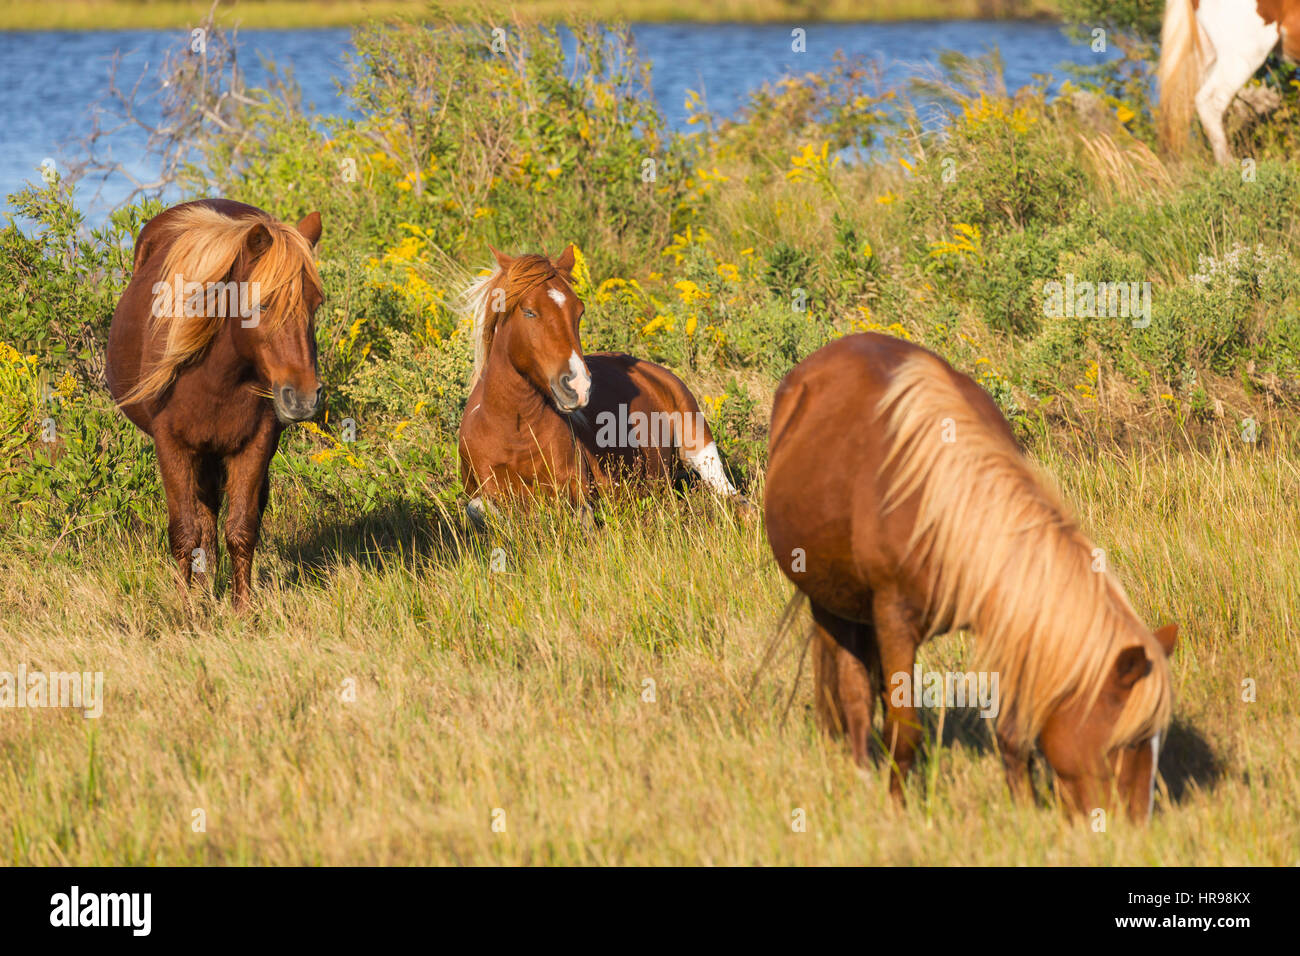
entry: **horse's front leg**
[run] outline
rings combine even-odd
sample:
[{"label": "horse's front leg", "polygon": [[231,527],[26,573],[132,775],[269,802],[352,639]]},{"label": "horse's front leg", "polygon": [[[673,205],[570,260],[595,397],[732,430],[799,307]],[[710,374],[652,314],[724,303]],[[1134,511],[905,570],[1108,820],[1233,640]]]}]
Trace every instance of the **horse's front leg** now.
[{"label": "horse's front leg", "polygon": [[254,551],[259,538],[262,518],[269,494],[268,468],[278,440],[278,431],[268,427],[240,452],[226,459],[226,492],[229,502],[225,531],[225,536],[232,563],[232,602],[237,611],[246,608],[251,597],[251,572]]},{"label": "horse's front leg", "polygon": [[1007,740],[1003,735],[998,734],[998,743],[1008,787],[1014,803],[1021,804],[1030,802],[1033,797],[1033,784],[1029,753]]},{"label": "horse's front leg", "polygon": [[198,486],[196,478],[197,456],[160,428],[155,437],[157,456],[168,509],[168,531],[169,547],[177,569],[182,592],[187,595],[196,565],[201,573],[206,567],[201,550],[202,529],[196,513]]},{"label": "horse's front leg", "polygon": [[919,689],[912,686],[910,694],[899,696],[896,692],[901,675],[906,675],[903,686],[910,686],[919,639],[919,630],[909,605],[896,593],[877,591],[873,601],[873,614],[882,671],[885,702],[885,718],[882,730],[882,742],[893,770],[890,785],[891,793],[900,803],[904,802],[904,783],[913,763],[922,735],[918,709]]},{"label": "horse's front leg", "polygon": [[219,555],[217,527],[221,501],[224,468],[220,458],[210,455],[201,457],[196,460],[194,513],[199,542],[193,565],[194,578],[205,588],[210,588],[215,578]]}]

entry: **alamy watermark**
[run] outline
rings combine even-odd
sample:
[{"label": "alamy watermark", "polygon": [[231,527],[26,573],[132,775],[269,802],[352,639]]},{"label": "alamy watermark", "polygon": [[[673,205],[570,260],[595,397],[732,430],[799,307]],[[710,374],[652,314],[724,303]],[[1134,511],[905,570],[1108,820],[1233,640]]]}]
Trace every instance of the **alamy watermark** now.
[{"label": "alamy watermark", "polygon": [[130,929],[135,937],[149,936],[151,931],[151,893],[142,892],[83,892],[78,885],[72,885],[68,892],[54,894],[50,899],[51,910],[49,920],[51,927],[62,928],[88,927],[92,928],[117,927]]},{"label": "alamy watermark", "polygon": [[967,672],[923,671],[917,663],[912,672],[896,671],[890,678],[890,702],[892,707],[965,708],[978,708],[982,718],[996,718],[1000,711],[999,672]]},{"label": "alamy watermark", "polygon": [[85,718],[92,719],[99,718],[103,712],[103,672],[60,672],[28,671],[24,663],[14,672],[0,671],[0,708],[68,708],[81,709]]},{"label": "alamy watermark", "polygon": [[202,316],[221,318],[239,317],[243,328],[256,327],[260,321],[260,283],[243,281],[201,283],[196,281],[185,281],[182,276],[176,275],[172,283],[158,282],[152,286],[153,301],[152,313],[155,318],[177,315],[177,303],[181,305],[180,314],[187,318]]},{"label": "alamy watermark", "polygon": [[604,410],[596,415],[596,443],[599,448],[695,447],[709,434],[703,413],[629,411],[626,404],[620,403],[616,411]]},{"label": "alamy watermark", "polygon": [[1053,280],[1045,282],[1043,288],[1043,315],[1049,318],[1131,318],[1133,328],[1147,328],[1151,321],[1151,282],[1104,282],[1080,281],[1071,273],[1067,273],[1064,282]]}]

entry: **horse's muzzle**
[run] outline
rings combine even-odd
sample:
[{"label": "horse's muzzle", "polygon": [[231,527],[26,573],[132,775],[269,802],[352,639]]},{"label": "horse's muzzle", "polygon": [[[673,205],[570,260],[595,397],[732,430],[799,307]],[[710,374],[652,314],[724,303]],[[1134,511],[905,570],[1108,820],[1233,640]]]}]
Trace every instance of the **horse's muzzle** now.
[{"label": "horse's muzzle", "polygon": [[284,423],[300,422],[312,418],[320,407],[320,402],[324,387],[319,385],[314,392],[308,393],[300,392],[289,385],[283,385],[274,391],[273,403],[277,417]]},{"label": "horse's muzzle", "polygon": [[586,395],[582,395],[572,386],[573,376],[568,374],[551,379],[551,389],[554,400],[561,411],[567,414],[586,406],[590,396],[589,390]]}]

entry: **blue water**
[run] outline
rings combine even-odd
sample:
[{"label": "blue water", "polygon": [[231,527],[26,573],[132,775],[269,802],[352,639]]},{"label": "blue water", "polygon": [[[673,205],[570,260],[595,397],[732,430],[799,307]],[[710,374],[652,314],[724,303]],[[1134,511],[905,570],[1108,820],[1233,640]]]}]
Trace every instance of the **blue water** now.
[{"label": "blue water", "polygon": [[[636,24],[632,31],[642,55],[653,64],[653,93],[671,126],[684,130],[687,113],[683,105],[689,88],[703,93],[712,112],[727,117],[743,104],[750,91],[785,74],[818,71],[830,66],[835,51],[864,56],[878,64],[887,86],[902,86],[912,77],[934,72],[940,51],[949,49],[976,56],[996,47],[1004,59],[1006,84],[1012,91],[1041,73],[1061,74],[1064,62],[1095,63],[1100,55],[1070,41],[1052,24],[983,21],[883,23],[858,23],[807,26],[806,53],[792,53],[791,25]],[[180,31],[93,31],[85,32],[0,32],[0,189],[3,197],[38,176],[41,163],[50,158],[62,169],[82,152],[78,145],[92,127],[92,112],[105,94],[112,58],[120,57],[119,85],[127,87],[142,77],[141,92],[157,90],[156,72],[167,51],[183,48],[187,35]],[[346,29],[241,31],[240,61],[251,87],[266,82],[261,57],[292,68],[307,107],[321,116],[349,113],[337,84],[347,78],[346,56],[353,48]],[[117,136],[114,157],[142,181],[156,175],[143,153],[144,135],[127,130]],[[119,176],[103,184],[97,201],[86,205],[103,209],[121,200],[130,187]]]}]

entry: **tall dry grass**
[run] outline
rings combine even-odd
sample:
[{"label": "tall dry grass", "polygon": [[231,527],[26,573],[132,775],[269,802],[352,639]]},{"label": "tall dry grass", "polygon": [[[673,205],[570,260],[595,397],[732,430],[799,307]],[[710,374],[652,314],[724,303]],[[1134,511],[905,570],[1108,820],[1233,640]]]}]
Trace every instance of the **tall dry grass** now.
[{"label": "tall dry grass", "polygon": [[[238,617],[224,600],[198,596],[189,609],[174,590],[158,529],[62,543],[30,540],[0,549],[0,669],[103,670],[107,703],[98,721],[62,710],[0,710],[0,857],[11,864],[678,863],[727,864],[1296,864],[1300,833],[1297,610],[1300,606],[1300,479],[1293,448],[1221,446],[1202,452],[1100,450],[1060,435],[1037,452],[1113,563],[1146,621],[1182,624],[1175,661],[1176,722],[1163,755],[1156,816],[1145,830],[1115,820],[1100,834],[1047,806],[1012,806],[986,728],[970,714],[927,712],[930,744],[903,811],[891,806],[882,770],[859,775],[845,753],[814,730],[806,668],[787,722],[781,716],[796,671],[794,643],[749,693],[751,678],[790,588],[770,560],[761,527],[741,525],[703,499],[656,497],[611,505],[602,528],[588,535],[567,513],[544,510],[478,538],[447,522],[378,521],[351,528],[280,487],[273,494],[254,612]],[[925,667],[957,669],[970,659],[968,637],[940,639],[923,652]],[[1254,704],[1241,699],[1245,680],[1258,687]]]}]

